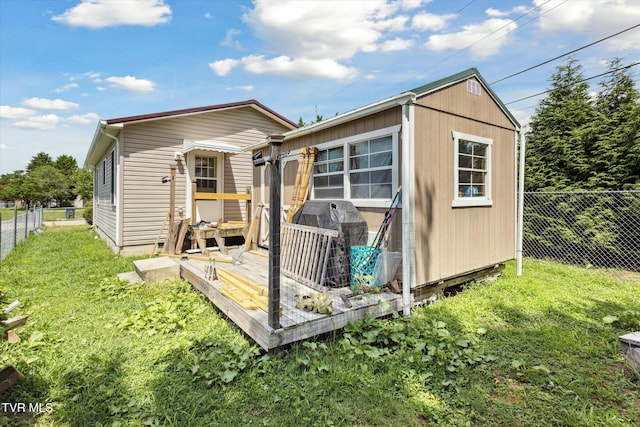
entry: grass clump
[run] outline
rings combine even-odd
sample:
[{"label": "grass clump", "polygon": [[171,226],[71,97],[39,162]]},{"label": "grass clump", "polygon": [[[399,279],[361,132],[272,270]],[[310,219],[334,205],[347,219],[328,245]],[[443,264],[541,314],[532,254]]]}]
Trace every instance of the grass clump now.
[{"label": "grass clump", "polygon": [[13,363],[26,377],[1,398],[4,403],[32,402],[51,410],[38,413],[0,415],[0,424],[49,426],[120,425],[390,425],[462,425],[623,426],[636,424],[640,416],[639,376],[621,358],[617,337],[638,324],[640,282],[618,280],[601,271],[576,268],[550,262],[526,260],[524,277],[517,278],[510,263],[499,281],[471,285],[458,295],[412,311],[412,316],[377,320],[370,318],[351,324],[333,338],[294,344],[275,354],[267,355],[184,281],[131,285],[119,281],[115,274],[131,270],[132,259],[116,256],[85,227],[53,228],[22,243],[1,263],[0,290],[6,290],[5,300],[21,300],[17,314],[30,314],[28,323],[17,330],[23,341],[17,344],[0,343],[0,367]]}]

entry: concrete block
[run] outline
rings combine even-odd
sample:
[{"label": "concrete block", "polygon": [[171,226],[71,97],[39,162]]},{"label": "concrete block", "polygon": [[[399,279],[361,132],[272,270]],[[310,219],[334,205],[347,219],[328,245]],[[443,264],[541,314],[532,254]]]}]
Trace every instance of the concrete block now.
[{"label": "concrete block", "polygon": [[163,281],[176,280],[180,280],[180,267],[178,262],[171,258],[165,257],[158,257],[139,260],[133,262],[135,270],[140,278],[147,283],[159,282]]},{"label": "concrete block", "polygon": [[141,283],[142,281],[141,277],[134,271],[130,271],[132,272],[127,272],[118,274],[117,277],[121,280],[128,282],[128,284],[133,285],[131,284]]}]

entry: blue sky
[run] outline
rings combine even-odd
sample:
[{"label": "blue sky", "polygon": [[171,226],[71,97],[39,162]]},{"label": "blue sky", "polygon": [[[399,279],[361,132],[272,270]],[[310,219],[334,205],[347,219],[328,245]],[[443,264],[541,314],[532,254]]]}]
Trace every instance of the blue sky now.
[{"label": "blue sky", "polygon": [[[99,119],[104,119],[255,99],[295,122],[315,120],[316,113],[327,118],[476,66],[489,83],[640,23],[640,0],[421,0],[292,1],[102,0],[34,1],[2,0],[0,4],[0,175],[24,168],[32,157],[43,150],[54,158],[62,154],[72,155],[82,165]],[[640,61],[640,27],[576,53],[586,78],[606,71],[606,61],[619,56],[628,64]],[[491,86],[505,103],[546,90],[549,85],[549,75],[564,60],[559,60]],[[539,97],[507,105],[523,124],[534,111]],[[640,66],[630,69],[635,77]]]}]

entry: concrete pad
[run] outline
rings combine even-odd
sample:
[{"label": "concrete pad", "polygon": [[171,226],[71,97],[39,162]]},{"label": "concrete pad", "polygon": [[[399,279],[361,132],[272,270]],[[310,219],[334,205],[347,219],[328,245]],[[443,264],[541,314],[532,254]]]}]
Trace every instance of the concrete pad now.
[{"label": "concrete pad", "polygon": [[132,272],[127,272],[118,274],[117,277],[121,280],[128,282],[128,284],[132,284],[141,283],[142,281],[141,277],[134,271],[130,271]]},{"label": "concrete pad", "polygon": [[137,260],[133,262],[135,270],[142,280],[149,283],[180,279],[180,264],[171,258],[162,257]]}]

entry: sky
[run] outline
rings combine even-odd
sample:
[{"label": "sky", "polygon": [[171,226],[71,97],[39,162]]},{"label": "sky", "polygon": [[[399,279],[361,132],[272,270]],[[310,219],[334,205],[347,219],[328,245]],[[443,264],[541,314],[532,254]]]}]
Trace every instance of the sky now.
[{"label": "sky", "polygon": [[[551,73],[566,61],[566,57],[494,84],[498,80],[611,35],[640,24],[640,0],[306,0],[202,1],[196,0],[0,0],[0,175],[22,169],[41,151],[55,159],[61,155],[72,155],[82,167],[99,120],[254,99],[293,121],[313,122],[318,114],[326,118],[358,108],[475,66],[518,120],[526,125],[542,96],[512,102],[547,90]],[[602,74],[612,58],[622,58],[625,65],[640,61],[640,26],[572,54],[582,65],[585,78]],[[637,83],[640,65],[629,68]],[[590,80],[592,91],[597,91],[598,79]]]}]

